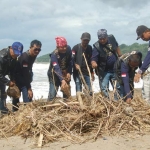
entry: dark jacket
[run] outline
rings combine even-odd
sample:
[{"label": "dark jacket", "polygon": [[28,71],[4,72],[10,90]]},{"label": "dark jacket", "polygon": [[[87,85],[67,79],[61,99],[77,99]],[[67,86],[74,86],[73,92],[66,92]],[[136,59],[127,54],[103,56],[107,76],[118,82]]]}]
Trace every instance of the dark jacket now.
[{"label": "dark jacket", "polygon": [[78,64],[81,68],[81,72],[82,70],[83,75],[88,75],[89,77],[89,74],[85,60],[83,56],[83,52],[84,53],[87,63],[91,73],[93,72],[93,70],[91,66],[92,49],[92,47],[91,45],[88,45],[86,49],[83,49],[81,45],[81,43],[76,45],[75,45],[72,50],[73,62],[73,73],[76,74],[77,72],[76,67],[75,69],[75,64]]},{"label": "dark jacket", "polygon": [[20,57],[19,55],[18,61],[16,67],[15,80],[18,87],[20,88],[24,86],[28,87],[26,88],[29,89],[31,88],[31,84],[30,84],[32,81],[33,76],[32,67],[34,62],[36,58],[37,57],[31,57],[29,53],[29,51],[24,52]]},{"label": "dark jacket", "polygon": [[[63,79],[63,74],[69,73],[72,74],[72,55],[70,46],[68,44],[67,48],[66,53],[59,53],[57,49],[53,51],[50,55],[50,65],[47,73],[48,75],[49,81],[52,82],[53,82],[53,80],[60,80],[60,83]],[[53,78],[54,76],[54,79]]]},{"label": "dark jacket", "polygon": [[[5,48],[0,51],[0,82],[4,84],[9,84],[9,83],[11,79],[12,82],[14,79],[15,71],[16,63],[16,59],[14,59],[10,56],[10,52],[9,47],[7,48]],[[10,80],[9,80],[4,76],[8,75],[10,79]]]},{"label": "dark jacket", "polygon": [[[133,82],[134,74],[135,76],[135,71],[137,68],[137,67],[133,69],[129,66],[129,58],[131,55],[132,54],[127,54],[125,58],[122,59],[120,58],[116,61],[114,65],[114,69],[115,77],[118,82],[123,85],[124,84],[121,76],[122,73],[126,73],[126,70],[128,70],[127,74],[128,72],[129,82],[131,83]],[[142,64],[142,53],[140,52],[136,52],[136,54],[140,56],[141,60],[141,63],[139,64],[139,68]],[[126,68],[128,69],[123,69]],[[125,57],[125,54],[124,55]]]},{"label": "dark jacket", "polygon": [[[133,96],[133,91],[134,85],[133,78],[134,80],[135,71],[138,67],[134,68],[130,67],[129,62],[129,57],[132,55],[128,55],[126,58],[122,59],[118,59],[115,64],[114,66],[114,70],[116,79],[120,84],[121,85],[124,87],[124,92],[126,96],[126,98],[132,98]],[[142,64],[142,53],[140,52],[136,52],[135,54],[139,55],[139,56],[141,60],[140,64],[139,64],[139,68]]]},{"label": "dark jacket", "polygon": [[[98,67],[100,75],[101,76],[103,76],[104,71],[107,71],[112,70],[113,72],[113,66],[115,62],[118,58],[116,53],[117,47],[118,49],[118,44],[114,36],[112,35],[108,35],[108,41],[105,45],[101,45],[98,40],[96,43],[93,44],[94,49],[93,47],[92,61],[96,61],[98,63]],[[110,57],[109,54],[112,54]]]}]

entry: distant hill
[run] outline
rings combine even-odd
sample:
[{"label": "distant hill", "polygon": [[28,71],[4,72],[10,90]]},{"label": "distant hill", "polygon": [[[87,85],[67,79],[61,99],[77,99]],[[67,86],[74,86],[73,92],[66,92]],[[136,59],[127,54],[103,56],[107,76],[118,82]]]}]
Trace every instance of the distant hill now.
[{"label": "distant hill", "polygon": [[[133,50],[137,50],[141,52],[142,52],[143,56],[143,60],[144,59],[147,53],[148,48],[148,44],[142,44],[134,43],[131,45],[122,44],[121,43],[120,48],[122,52],[122,54],[133,51]],[[50,61],[49,54],[47,54],[42,56],[41,56],[36,59],[36,62],[49,62]]]},{"label": "distant hill", "polygon": [[143,55],[142,58],[144,59],[147,53],[148,49],[148,44],[141,44],[135,43],[131,45],[128,45],[122,44],[121,43],[120,48],[122,52],[122,54],[133,51],[134,50],[140,51]]},{"label": "distant hill", "polygon": [[37,58],[36,61],[37,62],[50,62],[50,59],[49,54],[44,54],[46,55],[43,55]]}]

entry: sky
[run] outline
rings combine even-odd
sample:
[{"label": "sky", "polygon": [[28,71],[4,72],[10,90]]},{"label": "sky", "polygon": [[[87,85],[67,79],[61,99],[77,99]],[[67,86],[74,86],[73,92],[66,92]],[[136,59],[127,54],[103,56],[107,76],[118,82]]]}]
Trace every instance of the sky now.
[{"label": "sky", "polygon": [[150,27],[150,0],[0,0],[0,49],[6,48],[7,46],[11,46],[13,42],[17,41],[21,42],[24,46],[24,51],[28,50],[30,46],[30,42],[35,39],[42,41],[42,50],[39,55],[39,56],[50,53],[55,49],[56,45],[55,37],[62,36],[66,38],[69,45],[72,47],[80,42],[81,34],[88,31],[91,35],[91,39],[90,44],[93,45],[97,40],[97,31],[100,29],[106,29],[108,33],[114,35],[119,44],[123,44],[130,45],[135,42],[142,43],[146,43],[141,40],[136,41],[136,30],[137,26],[141,25],[145,25]]}]

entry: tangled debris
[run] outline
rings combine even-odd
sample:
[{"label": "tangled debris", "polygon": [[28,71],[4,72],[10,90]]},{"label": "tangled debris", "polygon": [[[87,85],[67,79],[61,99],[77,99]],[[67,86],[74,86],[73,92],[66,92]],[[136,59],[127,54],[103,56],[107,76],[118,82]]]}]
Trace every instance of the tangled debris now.
[{"label": "tangled debris", "polygon": [[81,109],[79,102],[74,98],[67,101],[62,101],[60,98],[57,103],[53,103],[41,101],[33,101],[32,103],[25,105],[20,105],[19,110],[4,117],[0,119],[0,137],[8,137],[16,135],[22,136],[24,138],[34,138],[36,142],[39,147],[47,143],[56,141],[60,139],[64,138],[71,141],[76,143],[79,142],[81,143],[89,140],[89,137],[95,140],[101,135],[107,134],[112,135],[116,135],[136,132],[141,133],[145,133],[150,131],[150,107],[148,103],[147,103],[139,97],[135,97],[132,101],[132,104],[129,106],[121,100],[117,101],[109,100],[102,98],[102,96],[98,94],[94,99],[94,101],[89,102],[85,95],[82,95],[84,109]]}]

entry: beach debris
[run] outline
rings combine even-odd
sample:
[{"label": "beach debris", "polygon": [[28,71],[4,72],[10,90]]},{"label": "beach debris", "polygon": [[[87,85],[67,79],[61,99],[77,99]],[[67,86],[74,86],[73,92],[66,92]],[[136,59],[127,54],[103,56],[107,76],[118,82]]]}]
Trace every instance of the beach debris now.
[{"label": "beach debris", "polygon": [[43,100],[35,100],[32,102],[25,105],[20,103],[19,111],[15,112],[12,112],[8,115],[3,116],[0,120],[0,138],[6,138],[17,135],[26,139],[29,138],[33,138],[35,141],[37,147],[41,147],[47,143],[62,140],[69,140],[74,143],[83,143],[91,139],[95,140],[98,138],[109,135],[123,135],[136,133],[144,134],[150,131],[150,105],[139,96],[134,97],[130,105],[122,100],[115,101],[112,99],[107,99],[102,97],[99,93],[95,94],[94,99],[94,103],[88,103],[87,98],[84,93],[80,95],[83,101],[77,101],[77,98],[75,97],[70,100],[69,99],[64,101],[60,97],[57,102],[46,102]]},{"label": "beach debris", "polygon": [[9,97],[16,98],[20,98],[21,94],[21,93],[19,89],[15,84],[13,87],[9,87],[7,90],[7,94]]},{"label": "beach debris", "polygon": [[71,88],[70,84],[66,84],[68,85],[64,87],[61,87],[61,90],[66,96],[68,99],[71,95]]}]

